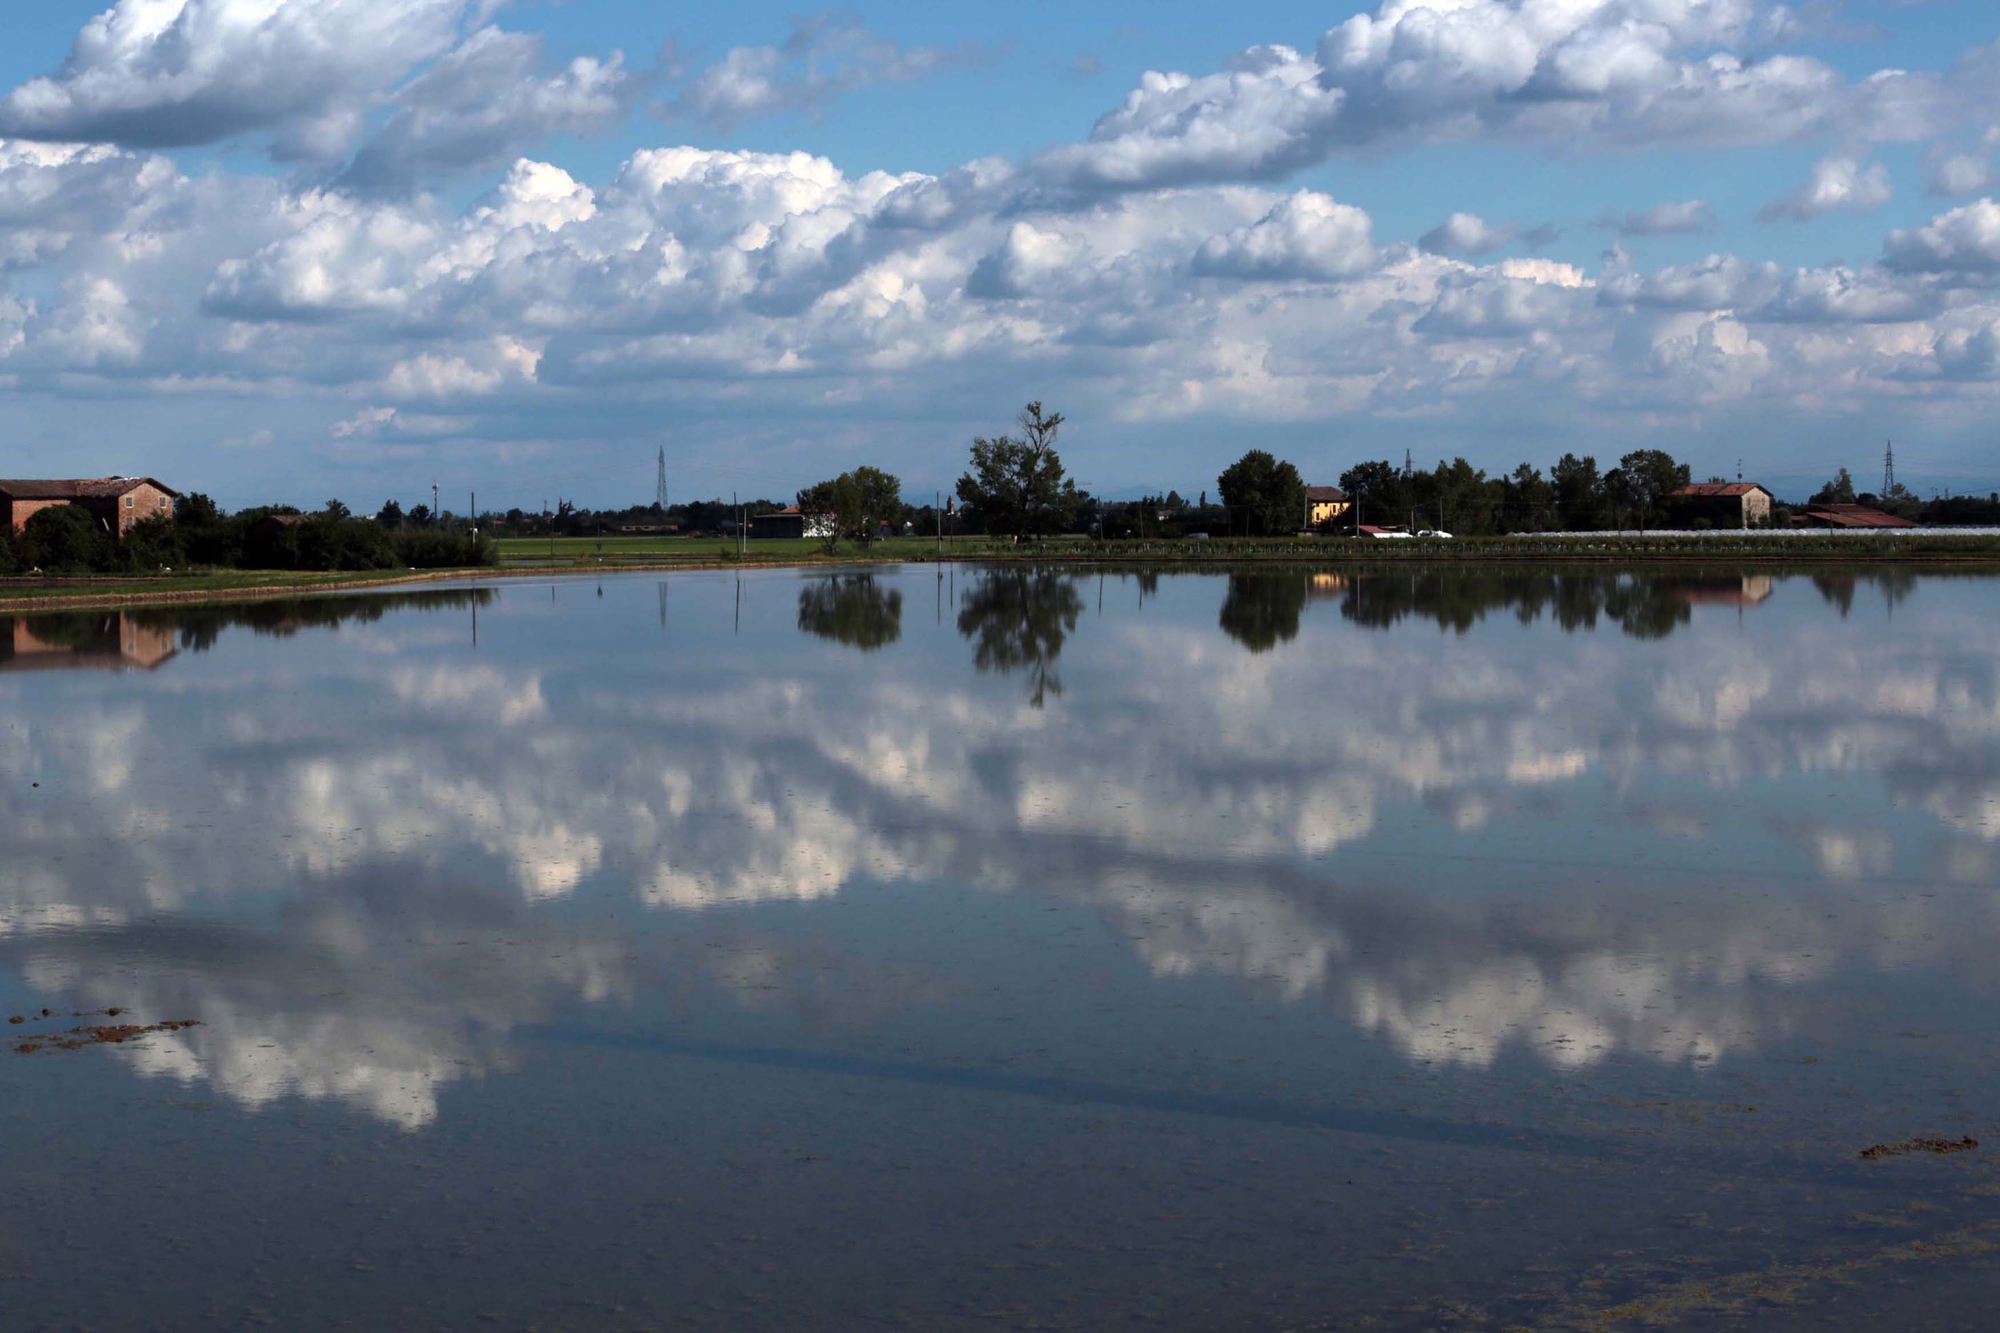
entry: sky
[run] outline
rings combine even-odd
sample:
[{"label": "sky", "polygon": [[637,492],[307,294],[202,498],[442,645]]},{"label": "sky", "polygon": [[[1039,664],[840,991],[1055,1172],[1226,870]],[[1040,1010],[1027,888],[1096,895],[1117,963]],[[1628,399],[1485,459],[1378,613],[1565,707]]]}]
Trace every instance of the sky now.
[{"label": "sky", "polygon": [[1025,3],[983,9],[885,0],[814,11],[758,0],[688,9],[637,0],[49,0],[11,12],[0,65],[0,475],[150,474],[226,504],[426,501],[435,482],[451,508],[646,502],[664,449],[670,498],[772,497],[862,463],[895,471],[913,501],[953,484],[973,436],[1003,433],[1030,398],[1064,413],[1063,459],[1090,490],[1198,494],[1245,448],[1269,448],[1321,483],[1363,458],[1465,459],[1488,470],[1665,447],[1705,476],[1742,474],[1798,496],[1844,465],[1872,486],[1893,438],[1899,479],[1923,493],[2000,490],[1993,422],[2000,356],[2000,6],[1970,0],[1381,0],[1379,4]]}]

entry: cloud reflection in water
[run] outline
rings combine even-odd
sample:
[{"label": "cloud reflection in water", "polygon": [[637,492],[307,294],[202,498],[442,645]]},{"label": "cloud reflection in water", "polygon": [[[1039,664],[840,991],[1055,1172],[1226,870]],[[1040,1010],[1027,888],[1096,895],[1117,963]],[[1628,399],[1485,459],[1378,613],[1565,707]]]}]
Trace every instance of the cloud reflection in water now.
[{"label": "cloud reflection in water", "polygon": [[[1100,621],[1083,578],[1059,570],[958,571],[951,614],[914,615],[930,571],[801,579],[781,624],[758,620],[734,647],[703,639],[672,659],[604,650],[649,622],[652,585],[612,583],[601,613],[478,591],[149,614],[136,623],[180,652],[147,674],[0,672],[8,857],[0,867],[0,954],[39,991],[205,1023],[124,1053],[144,1073],[211,1082],[248,1106],[288,1094],[337,1099],[406,1127],[430,1122],[446,1082],[511,1067],[507,1032],[575,1001],[631,1003],[670,970],[736,1002],[786,994],[797,943],[694,950],[675,932],[755,923],[757,905],[824,900],[867,884],[988,890],[1088,909],[1162,981],[1210,976],[1291,1004],[1317,1003],[1414,1058],[1479,1069],[1517,1048],[1564,1069],[1623,1053],[1700,1065],[1827,1025],[1822,995],[1843,969],[1927,967],[1977,985],[2000,939],[1989,891],[2000,828],[2000,630],[1989,580],[1897,580],[1883,588],[1898,634],[1860,627],[1872,604],[1846,582],[1519,572],[1289,572],[1151,578]],[[658,918],[657,936],[555,909],[589,892]],[[478,607],[488,628],[479,653],[428,628]],[[819,978],[880,973],[851,943]],[[935,997],[939,981],[911,972],[897,993]],[[1966,887],[1915,900],[1913,876]],[[102,624],[67,641],[108,645]]]}]

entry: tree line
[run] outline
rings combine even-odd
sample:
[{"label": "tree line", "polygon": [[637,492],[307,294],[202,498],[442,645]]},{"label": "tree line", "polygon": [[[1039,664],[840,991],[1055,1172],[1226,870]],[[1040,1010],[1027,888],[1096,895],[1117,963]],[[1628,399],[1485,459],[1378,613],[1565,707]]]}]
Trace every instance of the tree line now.
[{"label": "tree line", "polygon": [[[1175,493],[1115,504],[1081,492],[1064,467],[1056,443],[1065,418],[1036,401],[1019,413],[1016,433],[973,439],[968,468],[955,485],[953,518],[971,531],[1019,540],[1070,533],[1103,537],[1286,536],[1313,526],[1305,481],[1295,464],[1253,448],[1217,475],[1215,505],[1204,491],[1193,503]],[[1643,448],[1623,455],[1615,467],[1602,472],[1595,458],[1564,454],[1547,476],[1529,463],[1497,478],[1459,458],[1428,471],[1394,467],[1386,461],[1357,464],[1340,475],[1339,486],[1353,506],[1322,527],[1353,532],[1356,522],[1477,534],[1650,526],[1669,515],[1671,494],[1690,481],[1690,468],[1663,451]],[[897,478],[873,468],[859,468],[798,492],[798,506],[831,552],[843,538],[868,543],[908,515]]]},{"label": "tree line", "polygon": [[431,524],[426,517],[411,521],[400,516],[393,526],[381,519],[358,518],[338,499],[309,514],[287,506],[264,506],[228,513],[203,493],[183,495],[171,515],[153,515],[115,539],[107,523],[78,505],[57,505],[39,510],[0,543],[0,574],[150,574],[189,566],[265,570],[332,571],[450,568],[496,564],[496,549],[485,536]]},{"label": "tree line", "polygon": [[[1055,445],[1064,417],[1033,401],[1022,410],[1014,434],[975,438],[947,515],[899,504],[899,480],[874,468],[860,468],[798,493],[801,511],[828,516],[817,528],[829,550],[848,537],[866,543],[900,525],[926,535],[942,520],[961,530],[1019,539],[1067,534],[1103,537],[1284,536],[1314,528],[1330,534],[1355,531],[1361,525],[1478,535],[1713,526],[1676,494],[1694,480],[1692,467],[1663,449],[1628,450],[1607,468],[1594,455],[1565,452],[1546,472],[1528,461],[1495,476],[1459,457],[1426,470],[1380,460],[1357,463],[1338,474],[1347,507],[1315,524],[1305,479],[1294,463],[1252,448],[1218,474],[1214,504],[1205,490],[1193,502],[1174,492],[1119,503],[1081,492],[1065,469]],[[1922,522],[1961,525],[2000,523],[2000,497],[1939,497],[1923,503],[1901,485],[1882,496],[1856,491],[1844,468],[1806,504],[1861,503]],[[1788,526],[1793,509],[1777,501],[1766,525]]]}]

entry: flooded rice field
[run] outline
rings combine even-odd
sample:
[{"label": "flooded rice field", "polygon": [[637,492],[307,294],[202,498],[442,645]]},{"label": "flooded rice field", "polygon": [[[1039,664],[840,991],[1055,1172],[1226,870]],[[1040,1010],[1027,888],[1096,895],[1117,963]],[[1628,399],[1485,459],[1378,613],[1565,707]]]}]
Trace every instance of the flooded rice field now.
[{"label": "flooded rice field", "polygon": [[694,573],[0,620],[0,1172],[0,1322],[9,1327],[812,1329],[1964,1327],[1984,1319],[2000,1262],[2000,577],[1449,570],[1163,573],[907,567],[864,573]]}]

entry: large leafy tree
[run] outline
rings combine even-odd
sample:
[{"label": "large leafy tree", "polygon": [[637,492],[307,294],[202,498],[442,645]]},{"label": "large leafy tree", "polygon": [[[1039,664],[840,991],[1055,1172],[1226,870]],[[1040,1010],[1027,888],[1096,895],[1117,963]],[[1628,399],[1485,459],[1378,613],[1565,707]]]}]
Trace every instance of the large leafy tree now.
[{"label": "large leafy tree", "polygon": [[975,438],[971,447],[971,470],[959,478],[955,492],[966,509],[990,534],[1019,536],[1055,533],[1067,528],[1081,500],[1073,481],[1067,477],[1054,444],[1064,419],[1059,413],[1046,413],[1041,402],[1029,402],[1017,419],[1020,437]]},{"label": "large leafy tree", "polygon": [[868,545],[874,541],[883,523],[898,520],[903,509],[899,478],[873,467],[861,467],[801,490],[796,497],[801,512],[818,522],[818,534],[831,554],[842,537]]},{"label": "large leafy tree", "polygon": [[1524,462],[1502,482],[1505,529],[1513,531],[1540,531],[1550,526],[1554,489],[1537,468]]},{"label": "large leafy tree", "polygon": [[1856,502],[1856,492],[1848,469],[1843,467],[1838,470],[1836,477],[1811,496],[1809,504],[1852,504]]},{"label": "large leafy tree", "polygon": [[212,498],[201,492],[190,492],[180,498],[174,508],[175,521],[184,528],[204,527],[221,521],[224,515]]},{"label": "large leafy tree", "polygon": [[1566,452],[1551,469],[1551,478],[1560,526],[1572,531],[1595,530],[1608,526],[1609,520],[1604,480],[1594,456],[1579,457]]},{"label": "large leafy tree", "polygon": [[1622,455],[1616,474],[1620,476],[1622,497],[1637,513],[1641,530],[1647,527],[1672,493],[1688,485],[1691,479],[1691,468],[1662,450],[1645,448]]},{"label": "large leafy tree", "polygon": [[876,468],[863,466],[846,473],[858,494],[858,515],[860,522],[850,536],[867,546],[877,538],[883,525],[896,523],[902,518],[903,506],[900,478]]},{"label": "large leafy tree", "polygon": [[1251,450],[1220,474],[1217,487],[1234,520],[1239,515],[1252,535],[1268,535],[1298,531],[1305,524],[1305,486],[1295,466],[1261,450]]},{"label": "large leafy tree", "polygon": [[1400,521],[1394,516],[1403,515],[1409,502],[1410,486],[1399,469],[1384,459],[1360,463],[1341,473],[1337,484],[1357,506],[1347,514],[1350,522]]}]

